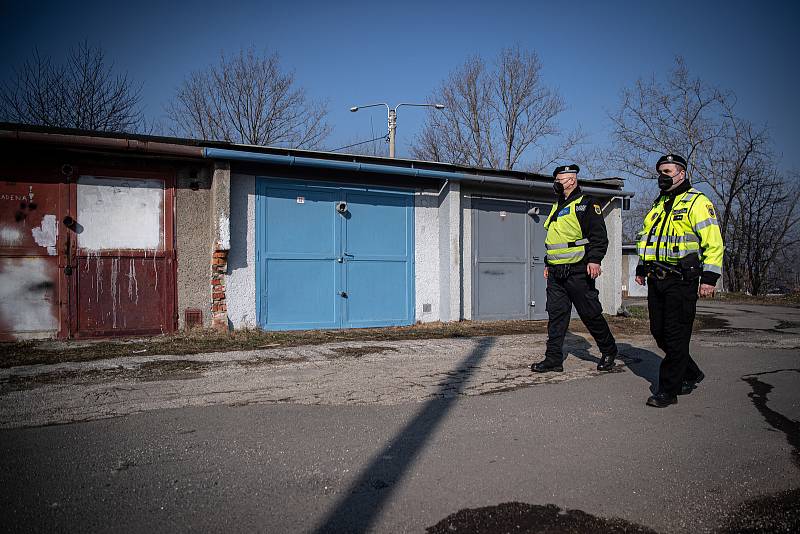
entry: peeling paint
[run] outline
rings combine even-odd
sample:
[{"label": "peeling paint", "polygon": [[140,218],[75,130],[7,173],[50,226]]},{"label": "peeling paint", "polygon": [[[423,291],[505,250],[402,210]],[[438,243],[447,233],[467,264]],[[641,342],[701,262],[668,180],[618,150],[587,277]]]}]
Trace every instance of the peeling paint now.
[{"label": "peeling paint", "polygon": [[218,246],[219,250],[230,250],[230,223],[229,218],[224,215],[220,215],[218,225],[218,233],[219,237],[218,242]]},{"label": "peeling paint", "polygon": [[96,296],[96,302],[100,302],[100,295],[103,291],[103,259],[99,256],[94,257],[96,258],[95,266],[96,264],[95,276],[96,284],[95,288]]},{"label": "peeling paint", "polygon": [[138,289],[138,282],[136,276],[135,261],[131,258],[129,261],[128,286],[128,294],[129,300],[137,304],[139,300]]},{"label": "peeling paint", "polygon": [[51,336],[58,330],[57,303],[57,288],[53,280],[54,273],[49,269],[53,260],[43,257],[37,258],[0,258],[0,320],[9,329],[11,334],[24,339],[27,333],[43,333]]},{"label": "peeling paint", "polygon": [[22,239],[22,233],[19,229],[11,227],[3,227],[0,231],[0,246],[5,247],[13,247],[19,245]]},{"label": "peeling paint", "polygon": [[37,245],[42,247],[46,247],[48,254],[52,256],[56,255],[56,245],[58,233],[58,228],[56,216],[52,214],[48,214],[43,217],[41,225],[42,226],[32,229],[32,236]]},{"label": "peeling paint", "polygon": [[119,258],[113,258],[111,266],[111,278],[110,287],[112,298],[112,328],[117,328],[117,315],[119,300],[120,297],[117,283],[119,270]]}]

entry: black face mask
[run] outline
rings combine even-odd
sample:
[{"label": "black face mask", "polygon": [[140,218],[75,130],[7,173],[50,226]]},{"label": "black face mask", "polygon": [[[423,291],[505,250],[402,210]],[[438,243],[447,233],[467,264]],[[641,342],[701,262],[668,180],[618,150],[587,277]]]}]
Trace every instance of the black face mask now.
[{"label": "black face mask", "polygon": [[661,191],[666,191],[670,189],[673,184],[673,177],[666,174],[659,174],[658,179],[658,185]]},{"label": "black face mask", "polygon": [[557,181],[555,181],[553,185],[553,189],[557,196],[561,197],[564,193],[564,186],[561,182]]}]

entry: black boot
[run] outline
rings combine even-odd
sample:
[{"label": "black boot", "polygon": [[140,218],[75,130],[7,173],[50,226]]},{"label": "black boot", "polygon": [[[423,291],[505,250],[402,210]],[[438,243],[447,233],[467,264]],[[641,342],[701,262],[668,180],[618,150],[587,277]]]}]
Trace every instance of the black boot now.
[{"label": "black boot", "polygon": [[531,365],[531,370],[538,373],[553,372],[563,372],[563,365],[558,363],[554,363],[549,361],[546,359],[541,362],[537,363]]},{"label": "black boot", "polygon": [[616,355],[607,355],[605,354],[601,356],[600,361],[597,366],[597,371],[608,371],[612,369],[615,365],[615,359]]},{"label": "black boot", "polygon": [[680,392],[677,394],[681,395],[685,395],[690,394],[705,377],[701,370],[695,380],[686,380],[682,381]]},{"label": "black boot", "polygon": [[678,400],[676,396],[660,392],[648,398],[646,404],[653,407],[662,408],[666,407],[672,404],[676,404]]}]

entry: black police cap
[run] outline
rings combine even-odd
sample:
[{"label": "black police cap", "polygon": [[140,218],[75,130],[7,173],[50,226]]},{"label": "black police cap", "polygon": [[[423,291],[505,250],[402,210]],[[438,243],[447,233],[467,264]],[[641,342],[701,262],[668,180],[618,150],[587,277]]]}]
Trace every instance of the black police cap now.
[{"label": "black police cap", "polygon": [[578,165],[574,164],[569,165],[561,166],[555,168],[553,172],[553,178],[560,174],[569,173],[578,173],[580,169]]},{"label": "black police cap", "polygon": [[682,157],[678,155],[674,154],[668,154],[661,157],[657,162],[656,166],[656,170],[658,170],[661,164],[670,163],[678,165],[682,167],[685,171],[687,167],[687,161]]}]

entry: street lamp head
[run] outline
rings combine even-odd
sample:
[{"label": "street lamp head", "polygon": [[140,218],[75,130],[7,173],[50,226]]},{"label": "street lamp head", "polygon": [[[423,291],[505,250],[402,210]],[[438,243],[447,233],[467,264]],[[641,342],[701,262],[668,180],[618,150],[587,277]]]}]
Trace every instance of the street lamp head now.
[{"label": "street lamp head", "polygon": [[445,108],[446,107],[442,104],[434,104],[434,106],[435,108],[440,110]]},{"label": "street lamp head", "polygon": [[353,112],[357,112],[359,108],[358,106],[354,106],[350,108],[350,111]]}]

